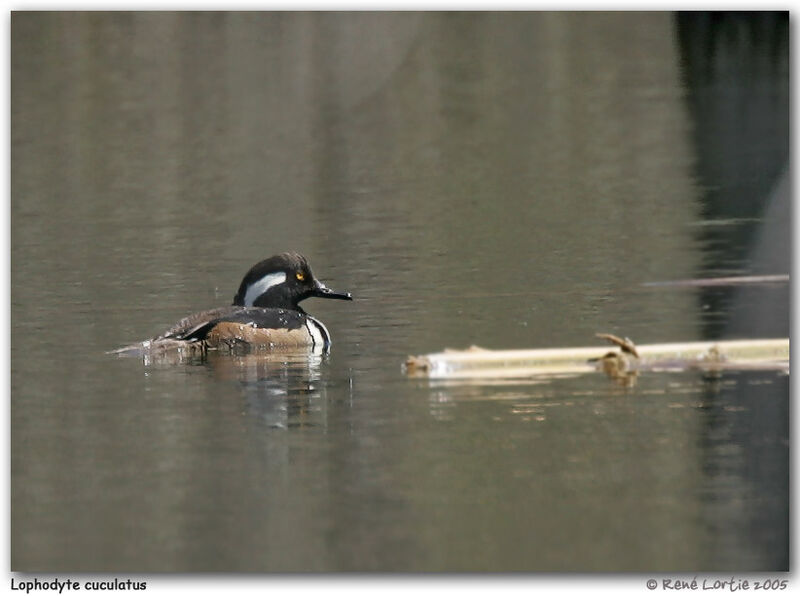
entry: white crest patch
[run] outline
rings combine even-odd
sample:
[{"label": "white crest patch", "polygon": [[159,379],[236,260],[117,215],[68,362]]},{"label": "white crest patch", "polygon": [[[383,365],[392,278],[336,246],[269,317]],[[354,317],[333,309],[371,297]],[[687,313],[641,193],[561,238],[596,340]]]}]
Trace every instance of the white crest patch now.
[{"label": "white crest patch", "polygon": [[244,306],[251,307],[256,299],[270,288],[285,282],[287,277],[285,272],[269,273],[248,287],[244,300]]}]

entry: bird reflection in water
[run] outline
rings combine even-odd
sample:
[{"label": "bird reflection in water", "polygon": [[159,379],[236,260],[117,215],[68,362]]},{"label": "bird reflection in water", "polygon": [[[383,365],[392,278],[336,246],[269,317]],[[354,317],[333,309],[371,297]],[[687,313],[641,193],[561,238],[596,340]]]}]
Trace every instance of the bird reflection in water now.
[{"label": "bird reflection in water", "polygon": [[217,379],[235,381],[240,383],[246,401],[248,413],[264,422],[271,428],[289,428],[318,426],[325,423],[324,408],[324,385],[321,381],[321,365],[327,354],[306,350],[257,352],[240,355],[231,355],[219,353],[209,353],[207,363]]},{"label": "bird reflection in water", "polygon": [[218,381],[239,383],[245,399],[247,412],[272,428],[287,428],[319,426],[325,423],[325,386],[321,379],[321,367],[328,355],[327,351],[304,348],[273,349],[269,350],[255,350],[244,353],[221,351],[168,351],[157,354],[143,355],[145,367],[168,368],[176,365],[205,366]]}]

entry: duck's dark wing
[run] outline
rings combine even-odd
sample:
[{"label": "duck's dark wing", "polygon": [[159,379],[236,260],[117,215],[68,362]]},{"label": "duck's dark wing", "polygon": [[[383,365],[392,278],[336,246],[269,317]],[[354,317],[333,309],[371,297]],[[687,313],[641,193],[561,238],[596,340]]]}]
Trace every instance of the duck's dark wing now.
[{"label": "duck's dark wing", "polygon": [[[273,338],[274,333],[266,332],[257,338],[268,344],[273,340],[291,344],[303,345],[314,341],[310,334],[298,333],[307,323],[308,317],[300,311],[254,307],[227,306],[192,314],[182,319],[162,334],[152,339],[109,352],[120,355],[135,355],[186,350],[198,345],[205,349],[199,342],[206,340],[211,332],[215,330],[218,337],[212,339],[218,340],[226,334],[234,336],[243,329],[248,330],[248,335],[257,329],[276,330],[281,339]],[[235,325],[220,325],[220,323],[230,323]]]},{"label": "duck's dark wing", "polygon": [[302,327],[305,323],[306,317],[303,313],[292,310],[251,307],[229,306],[196,313],[181,320],[155,340],[170,339],[186,341],[203,340],[214,327],[220,323],[233,323],[248,324],[257,328],[294,330]]}]

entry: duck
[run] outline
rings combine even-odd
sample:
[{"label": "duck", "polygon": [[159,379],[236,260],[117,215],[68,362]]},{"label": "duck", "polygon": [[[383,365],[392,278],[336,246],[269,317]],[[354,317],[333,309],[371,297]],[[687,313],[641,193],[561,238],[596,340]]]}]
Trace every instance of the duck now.
[{"label": "duck", "polygon": [[331,290],[315,277],[306,257],[296,252],[286,252],[272,256],[253,265],[244,276],[231,305],[195,313],[185,317],[154,338],[112,352],[120,355],[160,350],[184,349],[199,350],[204,353],[208,350],[224,350],[249,351],[256,348],[267,349],[305,349],[328,352],[332,342],[330,334],[321,321],[305,312],[299,303],[311,297],[352,301],[352,294]]}]

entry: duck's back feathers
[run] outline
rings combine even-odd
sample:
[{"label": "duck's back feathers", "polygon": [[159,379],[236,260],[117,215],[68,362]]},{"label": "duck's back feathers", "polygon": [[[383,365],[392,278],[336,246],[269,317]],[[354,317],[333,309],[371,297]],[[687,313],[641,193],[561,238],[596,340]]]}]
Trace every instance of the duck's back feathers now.
[{"label": "duck's back feathers", "polygon": [[223,323],[230,323],[247,324],[253,327],[265,329],[283,329],[292,330],[302,328],[306,318],[305,314],[293,310],[252,307],[227,306],[193,314],[181,320],[155,340],[168,339],[174,339],[188,341],[206,339],[210,331],[217,325]]},{"label": "duck's back feathers", "polygon": [[238,347],[245,346],[249,348],[268,347],[292,348],[310,346],[319,349],[326,349],[330,343],[328,332],[320,322],[304,313],[292,310],[251,307],[228,306],[195,313],[182,319],[160,336],[147,341],[122,348],[113,352],[120,354],[137,354],[142,352],[167,351],[189,347],[193,344],[202,344],[202,348]]}]

